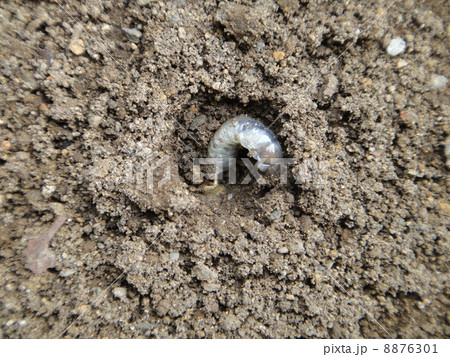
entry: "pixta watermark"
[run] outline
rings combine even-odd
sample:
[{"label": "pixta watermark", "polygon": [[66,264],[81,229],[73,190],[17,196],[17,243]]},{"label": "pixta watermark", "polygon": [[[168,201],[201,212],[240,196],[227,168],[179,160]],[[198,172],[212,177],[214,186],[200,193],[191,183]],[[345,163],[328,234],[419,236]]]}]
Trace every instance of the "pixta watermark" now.
[{"label": "pixta watermark", "polygon": [[[297,162],[292,158],[274,158],[268,159],[262,168],[258,162],[254,162],[248,158],[237,159],[235,158],[194,158],[192,165],[192,184],[197,185],[205,183],[205,179],[210,181],[223,183],[230,185],[245,185],[249,184],[254,180],[262,185],[267,183],[265,177],[267,173],[274,177],[276,176],[281,184],[288,184],[288,168]],[[160,189],[165,185],[171,181],[172,176],[177,170],[170,155],[165,155],[158,157],[154,154],[146,158],[146,163],[138,166],[130,164],[126,165],[126,183],[144,193],[153,193],[155,189]],[[240,159],[243,164],[238,169],[238,163]],[[241,172],[245,170],[246,175]]]}]

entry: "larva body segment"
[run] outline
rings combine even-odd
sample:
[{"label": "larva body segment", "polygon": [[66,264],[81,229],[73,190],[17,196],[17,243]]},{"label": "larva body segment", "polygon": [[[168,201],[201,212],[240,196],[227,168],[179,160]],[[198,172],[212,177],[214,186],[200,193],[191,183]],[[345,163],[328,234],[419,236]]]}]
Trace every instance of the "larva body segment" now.
[{"label": "larva body segment", "polygon": [[282,158],[282,148],[272,131],[258,121],[244,115],[226,121],[218,130],[217,130],[209,144],[208,151],[208,157],[211,158],[219,159],[216,164],[216,178],[214,184],[217,185],[217,176],[228,169],[230,158],[235,158],[240,146],[244,147],[249,151],[249,155],[257,161],[256,166],[260,171],[265,171],[273,165],[272,159]]}]

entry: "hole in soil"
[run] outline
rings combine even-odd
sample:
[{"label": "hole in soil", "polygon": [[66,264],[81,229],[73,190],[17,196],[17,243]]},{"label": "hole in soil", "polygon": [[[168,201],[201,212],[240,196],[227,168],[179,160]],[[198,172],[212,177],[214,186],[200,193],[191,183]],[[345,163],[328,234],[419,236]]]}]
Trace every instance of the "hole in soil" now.
[{"label": "hole in soil", "polygon": [[306,277],[305,284],[311,288],[315,288],[315,284],[313,283],[311,278],[308,277],[307,279]]},{"label": "hole in soil", "polygon": [[54,145],[55,148],[60,150],[68,147],[73,144],[73,142],[69,140],[65,139],[57,139],[53,141]]},{"label": "hole in soil", "polygon": [[345,216],[338,220],[338,223],[341,228],[353,228],[354,226],[354,221],[349,218],[351,217]]},{"label": "hole in soil", "polygon": [[183,270],[189,275],[191,274],[192,270],[195,265],[191,260],[187,259],[184,262],[184,264],[180,264],[180,268]]},{"label": "hole in soil", "polygon": [[[274,132],[281,145],[283,145],[283,142],[277,133],[281,130],[283,120],[280,117],[277,121],[278,112],[270,102],[266,100],[260,101],[252,101],[245,105],[234,99],[225,98],[218,100],[209,93],[204,93],[198,97],[191,100],[187,109],[182,111],[177,119],[178,125],[177,124],[176,135],[179,139],[173,151],[178,154],[179,171],[180,175],[188,185],[193,185],[193,164],[195,158],[206,158],[208,145],[216,130],[226,121],[236,116],[244,114],[260,121]],[[237,159],[237,183],[240,183],[249,173],[242,160]],[[248,151],[244,148],[238,152],[237,158],[249,158],[254,165],[254,160],[248,156]],[[227,177],[225,172],[223,182],[227,182]],[[205,173],[207,168],[201,167],[202,172]],[[250,186],[255,182],[252,179]]]},{"label": "hole in soil", "polygon": [[42,24],[38,26],[35,30],[35,32],[42,32],[47,33],[46,29],[47,25],[46,23],[42,23]]},{"label": "hole in soil", "polygon": [[328,110],[331,106],[331,103],[329,102],[325,103],[323,105],[317,104],[317,108],[320,110],[324,110],[324,111]]}]

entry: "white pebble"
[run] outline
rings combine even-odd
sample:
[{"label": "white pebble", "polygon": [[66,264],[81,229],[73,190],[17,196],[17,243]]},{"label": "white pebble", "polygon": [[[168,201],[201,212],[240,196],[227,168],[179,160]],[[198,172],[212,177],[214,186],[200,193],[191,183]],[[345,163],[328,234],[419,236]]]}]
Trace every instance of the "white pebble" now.
[{"label": "white pebble", "polygon": [[406,43],[404,39],[400,37],[399,37],[392,39],[389,44],[386,51],[387,51],[388,55],[392,56],[396,56],[400,54],[405,51],[406,47]]},{"label": "white pebble", "polygon": [[445,89],[447,85],[448,80],[445,76],[436,74],[432,74],[431,78],[430,85],[432,89],[436,89],[440,90],[441,89]]},{"label": "white pebble", "polygon": [[170,259],[175,260],[175,261],[179,259],[179,253],[177,252],[170,252]]},{"label": "white pebble", "polygon": [[133,43],[139,43],[142,36],[142,32],[135,28],[122,28],[122,30],[129,41]]},{"label": "white pebble", "polygon": [[183,27],[179,27],[178,30],[178,37],[181,39],[185,39],[186,37],[186,32],[184,28]]},{"label": "white pebble", "polygon": [[117,287],[112,290],[112,292],[113,296],[117,298],[122,299],[126,297],[127,295],[127,289],[123,287]]},{"label": "white pebble", "polygon": [[400,59],[397,64],[397,68],[402,68],[408,66],[408,62],[402,59]]},{"label": "white pebble", "polygon": [[55,186],[50,185],[46,185],[44,186],[43,186],[41,191],[44,196],[44,197],[48,197],[53,193],[55,192],[56,188]]},{"label": "white pebble", "polygon": [[139,0],[137,1],[138,5],[143,6],[145,6],[149,4],[150,0]]},{"label": "white pebble", "polygon": [[70,42],[69,46],[69,50],[76,55],[82,55],[85,51],[84,43],[83,40],[79,39],[74,39]]}]

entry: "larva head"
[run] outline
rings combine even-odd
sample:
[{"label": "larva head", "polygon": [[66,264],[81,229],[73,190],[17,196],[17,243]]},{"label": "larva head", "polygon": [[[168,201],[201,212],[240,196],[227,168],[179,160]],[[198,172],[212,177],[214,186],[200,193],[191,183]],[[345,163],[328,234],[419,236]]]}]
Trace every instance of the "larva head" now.
[{"label": "larva head", "polygon": [[255,157],[258,161],[256,166],[259,170],[263,172],[267,172],[271,173],[275,171],[278,167],[279,160],[276,160],[282,158],[282,150],[280,145],[277,141],[273,141],[272,143],[267,146],[261,147],[255,155]]},{"label": "larva head", "polygon": [[242,146],[248,150],[250,156],[257,160],[256,166],[260,171],[264,172],[276,167],[276,159],[282,158],[282,150],[280,145],[272,131],[261,123],[249,117],[243,116],[234,119],[233,121],[236,127],[236,134],[237,140]]}]

